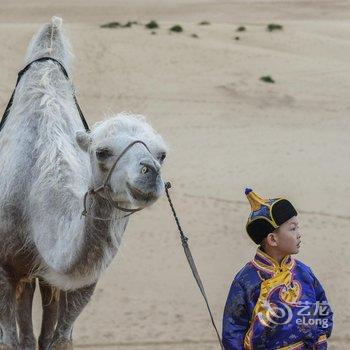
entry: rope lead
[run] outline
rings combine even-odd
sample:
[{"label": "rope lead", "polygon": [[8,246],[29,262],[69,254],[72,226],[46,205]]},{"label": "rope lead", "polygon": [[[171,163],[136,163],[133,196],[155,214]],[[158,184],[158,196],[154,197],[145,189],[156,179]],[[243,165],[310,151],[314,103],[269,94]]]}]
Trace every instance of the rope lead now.
[{"label": "rope lead", "polygon": [[217,328],[214,320],[208,300],[205,291],[203,284],[200,277],[192,255],[188,243],[188,239],[184,233],[181,226],[170,196],[169,191],[171,187],[171,183],[167,182],[165,185],[165,190],[167,198],[175,220],[177,226],[179,231],[182,244],[186,257],[191,269],[193,275],[196,281],[202,295],[205,301],[210,317],[211,321],[216,333],[221,349],[224,350],[224,348]]}]

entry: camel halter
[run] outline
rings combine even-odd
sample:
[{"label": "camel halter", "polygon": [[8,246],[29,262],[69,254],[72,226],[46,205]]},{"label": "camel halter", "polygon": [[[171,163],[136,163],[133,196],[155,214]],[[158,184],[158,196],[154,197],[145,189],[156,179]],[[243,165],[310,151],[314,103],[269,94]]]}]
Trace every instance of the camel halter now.
[{"label": "camel halter", "polygon": [[[88,216],[100,220],[110,220],[112,219],[107,219],[95,217],[87,214],[87,199],[88,195],[97,195],[105,199],[115,208],[128,213],[128,214],[123,217],[126,217],[145,208],[146,207],[132,208],[125,208],[120,206],[117,201],[113,200],[111,195],[113,192],[111,188],[110,181],[111,176],[113,172],[116,168],[116,166],[119,161],[126,153],[129,150],[136,144],[140,144],[144,146],[151,155],[154,160],[154,158],[151,152],[148,147],[142,140],[136,140],[127,145],[121,153],[117,158],[110,169],[106,178],[103,184],[96,189],[93,188],[87,191],[84,196],[84,209],[81,216]],[[100,192],[105,193],[106,197],[102,196]]]},{"label": "camel halter", "polygon": [[[183,231],[170,197],[169,190],[171,187],[170,181],[165,184],[165,190],[169,204],[179,231],[182,244],[185,254],[193,275],[204,299],[210,316],[211,321],[216,333],[218,341],[222,350],[224,349],[219,333],[216,326],[204,288],[188,244],[188,240]],[[111,168],[103,185],[99,187],[95,190],[91,188],[84,196],[84,211],[81,215],[88,216],[86,209],[86,203],[88,194],[94,195],[98,195],[104,198],[100,193],[100,192],[104,191],[110,204],[116,208],[129,213],[125,216],[128,216],[143,209],[143,207],[132,209],[120,207],[111,197],[111,188],[108,182],[109,182],[112,173],[121,157],[133,146],[138,143],[142,144],[147,150],[151,153],[146,144],[140,140],[136,140],[129,144],[118,157]],[[38,62],[50,60],[58,64],[68,81],[69,79],[68,73],[61,62],[51,57],[42,57],[31,62],[19,72],[17,82],[2,118],[0,122],[0,132],[4,125],[11,108],[16,88],[21,78],[34,62]],[[86,131],[89,132],[90,130],[73,91],[73,98],[81,119]],[[95,218],[102,220],[111,220],[109,219]]]}]

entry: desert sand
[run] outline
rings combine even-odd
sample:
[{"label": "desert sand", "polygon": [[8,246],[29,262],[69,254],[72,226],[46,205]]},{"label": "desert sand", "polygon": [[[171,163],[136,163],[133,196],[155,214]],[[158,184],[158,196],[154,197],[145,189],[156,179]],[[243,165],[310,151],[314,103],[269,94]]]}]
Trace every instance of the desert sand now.
[{"label": "desert sand", "polygon": [[[244,228],[250,208],[244,194],[244,187],[249,186],[265,196],[287,196],[299,210],[303,236],[299,258],[310,266],[324,285],[335,314],[335,323],[329,349],[348,349],[350,341],[350,267],[349,235],[350,225],[350,97],[350,1],[217,1],[191,0],[161,1],[23,1],[0,1],[0,108],[4,109],[14,86],[17,73],[22,67],[27,44],[40,25],[55,15],[61,15],[75,54],[73,78],[80,104],[90,124],[116,112],[127,111],[146,115],[151,124],[163,135],[170,148],[163,176],[173,184],[171,194],[191,246],[219,327],[228,290],[233,277],[254,254],[255,246],[248,238]],[[162,198],[152,208],[132,216],[120,252],[100,281],[92,300],[77,322],[74,333],[75,348],[135,350],[206,350],[219,349],[207,312],[184,256],[175,225],[166,200]],[[140,24],[127,28],[104,29],[99,26],[110,21],[146,23],[153,19],[161,25],[154,36]],[[269,33],[265,29],[270,22],[283,25],[283,31]],[[38,297],[34,309],[36,330],[41,320]],[[168,28],[179,23],[185,32],[169,34]],[[269,74],[276,84],[264,83],[258,79]],[[235,32],[239,25],[246,26],[246,32]],[[202,20],[210,21],[210,25],[197,25]]]}]

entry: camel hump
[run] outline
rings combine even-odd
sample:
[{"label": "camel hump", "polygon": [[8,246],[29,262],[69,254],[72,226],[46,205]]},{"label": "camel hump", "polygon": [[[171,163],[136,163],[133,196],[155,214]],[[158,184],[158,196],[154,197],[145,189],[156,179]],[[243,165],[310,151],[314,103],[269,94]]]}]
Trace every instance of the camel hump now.
[{"label": "camel hump", "polygon": [[69,43],[63,32],[62,25],[62,18],[54,16],[49,23],[44,24],[34,36],[31,41],[28,47],[25,64],[27,64],[36,59],[43,57],[50,57],[54,58],[58,60],[64,65],[67,70],[69,70],[69,65],[71,56]]},{"label": "camel hump", "polygon": [[62,25],[62,21],[63,22],[61,17],[53,16],[51,20],[52,27],[59,29],[60,29]]}]

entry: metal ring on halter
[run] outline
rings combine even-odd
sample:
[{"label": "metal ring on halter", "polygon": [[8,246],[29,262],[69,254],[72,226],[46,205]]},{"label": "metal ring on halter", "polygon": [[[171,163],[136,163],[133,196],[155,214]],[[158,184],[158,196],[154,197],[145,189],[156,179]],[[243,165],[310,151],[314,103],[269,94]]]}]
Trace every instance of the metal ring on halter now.
[{"label": "metal ring on halter", "polygon": [[[113,200],[111,194],[113,192],[109,183],[112,173],[115,169],[118,162],[125,154],[131,147],[138,143],[142,144],[147,150],[151,155],[154,158],[151,152],[148,147],[142,140],[136,140],[127,145],[121,153],[117,158],[111,168],[102,186],[101,186],[96,189],[92,188],[87,191],[84,196],[84,209],[81,216],[88,216],[93,217],[87,213],[87,206],[86,204],[88,195],[98,195],[106,200],[115,208],[128,213],[128,214],[123,217],[126,217],[145,208],[146,207],[132,208],[126,208],[119,206],[118,202]],[[94,217],[93,218],[101,220],[112,220],[110,219],[106,219]],[[105,196],[101,196],[100,192],[104,192]]]}]

